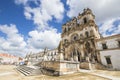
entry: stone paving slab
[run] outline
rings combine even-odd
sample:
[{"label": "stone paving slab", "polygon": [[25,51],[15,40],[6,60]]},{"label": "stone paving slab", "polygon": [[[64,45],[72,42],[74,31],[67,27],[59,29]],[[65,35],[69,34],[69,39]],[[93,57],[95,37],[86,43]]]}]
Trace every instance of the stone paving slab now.
[{"label": "stone paving slab", "polygon": [[[116,77],[114,73],[112,76],[113,71],[112,70],[110,75],[110,71],[103,70],[105,71],[101,70],[87,70],[81,69],[80,72],[87,73],[98,76],[106,78],[112,80],[120,80],[120,76],[118,77],[119,76]],[[120,73],[120,71],[117,71],[116,70],[116,75],[118,75],[118,72]],[[114,70],[114,72],[115,72],[115,71]],[[119,74],[119,75],[120,75],[120,74]]]},{"label": "stone paving slab", "polygon": [[[1,66],[0,64],[0,70],[2,70],[2,72],[0,72],[0,74],[3,74],[0,76],[0,80],[111,80],[111,79],[115,80],[119,80],[120,79],[114,76],[112,77],[104,75],[100,75],[102,73],[100,70],[100,72],[99,71],[95,74],[93,73],[97,71],[84,70],[80,70],[80,72],[72,74],[70,74],[62,76],[57,77],[53,76],[40,75],[34,76],[23,76],[19,73],[14,70],[15,66]],[[101,73],[99,74],[97,73],[99,73]]]},{"label": "stone paving slab", "polygon": [[12,72],[3,72],[5,73],[1,73],[0,76],[10,75],[11,74],[15,74]]}]

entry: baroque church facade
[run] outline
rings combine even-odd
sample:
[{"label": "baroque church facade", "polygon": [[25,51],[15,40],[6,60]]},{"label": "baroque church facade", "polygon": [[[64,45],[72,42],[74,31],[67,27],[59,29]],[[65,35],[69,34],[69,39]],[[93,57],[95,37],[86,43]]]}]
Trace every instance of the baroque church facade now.
[{"label": "baroque church facade", "polygon": [[63,25],[62,29],[63,29],[62,35],[62,39],[64,51],[64,56],[65,60],[75,60],[80,62],[89,61],[94,62],[96,59],[99,63],[99,55],[97,53],[95,45],[95,41],[96,39],[100,39],[100,36],[97,25],[96,25],[94,20],[95,18],[95,17],[90,9],[84,9],[84,11],[81,15],[80,13],[77,18],[75,17],[70,21]]},{"label": "baroque church facade", "polygon": [[86,10],[85,8],[81,14],[79,13],[77,17],[75,17],[69,21],[62,25],[62,32],[61,36],[62,40],[60,41],[59,45],[56,49],[52,50],[48,50],[47,48],[42,52],[41,52],[34,54],[30,54],[26,55],[25,60],[29,61],[28,62],[27,65],[34,65],[36,64],[43,68],[47,70],[51,70],[55,73],[53,74],[60,74],[58,75],[66,74],[70,72],[76,72],[80,70],[81,69],[113,69],[120,70],[120,64],[117,62],[120,62],[120,59],[118,58],[120,55],[120,34],[112,36],[106,37],[102,37],[99,32],[98,27],[95,22],[95,16],[92,12],[91,9],[87,8]]}]

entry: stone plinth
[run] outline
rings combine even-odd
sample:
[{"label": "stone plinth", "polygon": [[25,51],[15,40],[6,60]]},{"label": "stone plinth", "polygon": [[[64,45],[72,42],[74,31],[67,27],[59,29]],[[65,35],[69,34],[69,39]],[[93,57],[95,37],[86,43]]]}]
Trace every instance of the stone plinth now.
[{"label": "stone plinth", "polygon": [[79,63],[74,61],[60,61],[60,66],[59,75],[62,75],[72,73],[79,71]]},{"label": "stone plinth", "polygon": [[79,63],[78,62],[70,61],[45,61],[44,64],[44,68],[45,68],[49,69],[54,70],[55,73],[58,72],[58,75],[62,75],[71,73],[79,71]]}]

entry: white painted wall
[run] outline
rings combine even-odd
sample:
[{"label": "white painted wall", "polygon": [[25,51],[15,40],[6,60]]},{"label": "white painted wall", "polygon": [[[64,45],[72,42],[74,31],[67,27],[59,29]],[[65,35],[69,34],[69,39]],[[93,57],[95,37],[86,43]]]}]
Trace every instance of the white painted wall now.
[{"label": "white painted wall", "polygon": [[109,39],[98,41],[97,44],[97,48],[98,50],[102,50],[103,48],[102,47],[102,43],[106,43],[106,44],[108,47],[108,49],[114,48],[118,48],[119,46],[118,47],[118,43],[117,39],[119,38],[111,38],[113,39]]},{"label": "white painted wall", "polygon": [[101,60],[102,64],[107,66],[107,64],[105,56],[112,56],[110,58],[112,63],[113,69],[115,69],[120,70],[120,49],[118,50],[112,50],[100,51]]}]

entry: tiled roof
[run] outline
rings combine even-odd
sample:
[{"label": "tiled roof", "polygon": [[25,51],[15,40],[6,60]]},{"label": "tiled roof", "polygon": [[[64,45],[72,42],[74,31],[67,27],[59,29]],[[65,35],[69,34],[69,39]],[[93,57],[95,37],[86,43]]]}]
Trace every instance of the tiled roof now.
[{"label": "tiled roof", "polygon": [[13,58],[18,58],[16,56],[9,54],[4,53],[0,53],[0,57],[4,57]]}]

